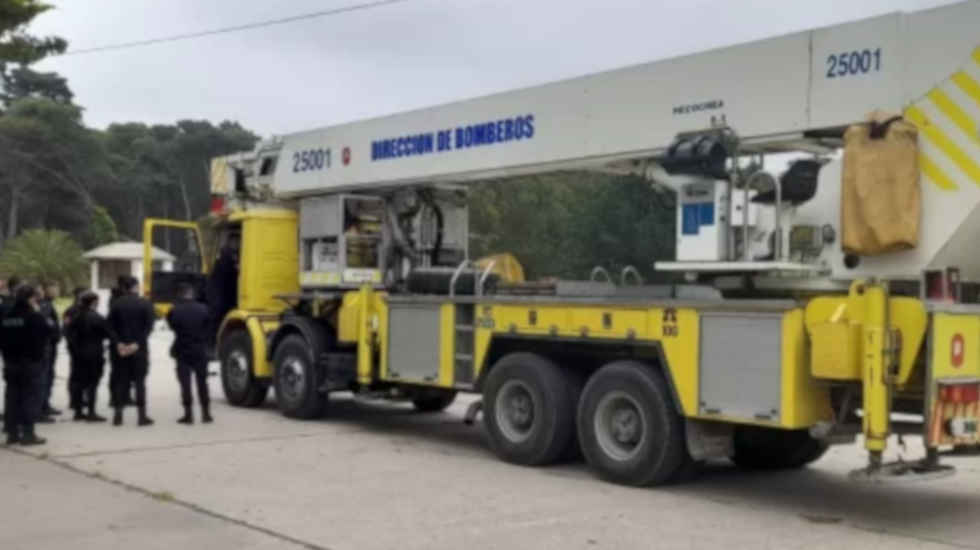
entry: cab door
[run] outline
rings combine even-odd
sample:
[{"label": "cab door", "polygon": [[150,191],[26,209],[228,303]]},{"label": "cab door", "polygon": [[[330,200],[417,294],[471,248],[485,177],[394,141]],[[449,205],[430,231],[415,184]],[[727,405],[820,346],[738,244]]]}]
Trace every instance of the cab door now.
[{"label": "cab door", "polygon": [[[203,252],[203,243],[200,229],[196,223],[190,222],[151,218],[144,221],[143,236],[143,274],[144,294],[153,304],[158,315],[163,316],[169,311],[176,299],[179,287],[183,283],[189,283],[197,289],[197,299],[204,301],[207,279],[207,267]],[[169,255],[154,258],[154,249],[161,249]]]}]

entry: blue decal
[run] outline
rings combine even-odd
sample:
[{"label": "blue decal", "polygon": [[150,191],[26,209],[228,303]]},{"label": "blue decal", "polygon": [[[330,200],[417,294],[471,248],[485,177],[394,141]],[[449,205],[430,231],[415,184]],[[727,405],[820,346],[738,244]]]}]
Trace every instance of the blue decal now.
[{"label": "blue decal", "polygon": [[699,232],[699,204],[686,204],[682,206],[682,235],[697,235]]},{"label": "blue decal", "polygon": [[430,154],[530,139],[535,136],[534,117],[533,113],[504,119],[460,126],[443,130],[413,134],[398,137],[373,140],[371,144],[371,160],[375,161]]},{"label": "blue decal", "polygon": [[709,226],[714,225],[714,203],[708,202],[700,203],[699,216],[699,224],[702,225]]}]

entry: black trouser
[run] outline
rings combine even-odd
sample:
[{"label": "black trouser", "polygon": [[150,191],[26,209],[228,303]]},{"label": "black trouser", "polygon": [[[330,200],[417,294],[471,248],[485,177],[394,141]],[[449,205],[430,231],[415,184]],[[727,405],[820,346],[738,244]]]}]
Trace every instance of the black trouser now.
[{"label": "black trouser", "polygon": [[109,346],[110,348],[109,356],[110,366],[109,375],[110,407],[115,408],[126,406],[127,400],[124,399],[121,403],[117,404],[116,401],[117,386],[119,385],[119,380],[121,372],[119,366],[119,362],[120,358],[116,352],[114,343]]},{"label": "black trouser", "polygon": [[44,367],[42,376],[41,415],[50,407],[50,400],[53,388],[55,377],[55,365],[57,357],[57,345],[51,342],[48,346],[45,352]]},{"label": "black trouser", "polygon": [[104,361],[101,356],[89,358],[78,356],[73,359],[72,373],[69,382],[71,407],[79,412],[86,408],[94,414],[96,404],[98,387],[104,372]]},{"label": "black trouser", "polygon": [[77,396],[79,395],[80,381],[80,372],[78,369],[78,361],[76,358],[76,354],[69,349],[69,373],[67,386],[69,398],[69,408],[74,409],[78,409],[83,405],[77,402]]},{"label": "black trouser", "polygon": [[30,437],[34,435],[34,423],[40,412],[41,376],[42,362],[5,365],[4,372],[4,378],[6,383],[5,394],[5,410],[4,425],[9,438]]},{"label": "black trouser", "polygon": [[145,410],[146,396],[145,380],[148,370],[147,359],[139,354],[130,356],[118,358],[110,376],[110,390],[112,394],[112,403],[115,408],[120,409],[125,406],[131,386],[135,386],[136,396],[136,403],[140,410]]},{"label": "black trouser", "polygon": [[197,388],[198,399],[202,407],[207,408],[210,402],[209,395],[209,390],[207,382],[208,370],[208,364],[206,358],[205,360],[189,361],[184,361],[178,360],[176,370],[177,376],[181,389],[182,404],[186,407],[190,407],[193,402],[191,387],[191,378],[193,374]]}]

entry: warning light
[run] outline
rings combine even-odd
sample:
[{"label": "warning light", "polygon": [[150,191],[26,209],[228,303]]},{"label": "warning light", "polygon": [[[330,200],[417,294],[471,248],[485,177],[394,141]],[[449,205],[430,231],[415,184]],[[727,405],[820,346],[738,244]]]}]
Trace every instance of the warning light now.
[{"label": "warning light", "polygon": [[957,333],[952,337],[950,345],[950,360],[953,367],[957,368],[961,367],[964,359],[965,351],[965,346],[964,339],[961,333]]},{"label": "warning light", "polygon": [[225,204],[225,200],[223,196],[217,195],[212,195],[211,199],[210,208],[210,212],[216,214],[220,213],[224,210]]}]

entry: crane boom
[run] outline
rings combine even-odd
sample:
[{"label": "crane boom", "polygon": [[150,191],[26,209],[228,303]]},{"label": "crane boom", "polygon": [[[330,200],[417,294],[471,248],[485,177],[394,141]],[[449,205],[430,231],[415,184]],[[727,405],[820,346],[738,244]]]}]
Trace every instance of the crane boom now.
[{"label": "crane boom", "polygon": [[394,115],[285,135],[263,146],[278,158],[271,184],[278,196],[289,197],[427,182],[472,180],[557,169],[602,166],[616,161],[648,157],[664,150],[679,133],[707,128],[721,119],[736,130],[745,144],[771,151],[810,149],[842,127],[860,120],[874,108],[899,112],[957,70],[977,45],[976,29],[980,18],[980,2],[967,2],[914,13],[897,13],[585,76],[549,84]]}]

